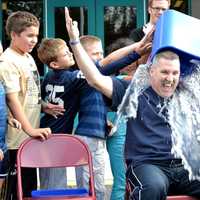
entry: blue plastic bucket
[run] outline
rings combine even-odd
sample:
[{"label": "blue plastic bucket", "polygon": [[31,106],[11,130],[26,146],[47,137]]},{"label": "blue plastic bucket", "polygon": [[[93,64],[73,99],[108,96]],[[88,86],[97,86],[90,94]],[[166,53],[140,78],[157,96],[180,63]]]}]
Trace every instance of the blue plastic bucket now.
[{"label": "blue plastic bucket", "polygon": [[195,70],[194,65],[190,61],[194,59],[200,61],[200,39],[199,35],[200,29],[200,20],[177,11],[173,10],[166,10],[161,16],[158,21],[156,25],[156,29],[154,35],[153,43],[152,48],[151,59],[159,52],[166,50],[170,50],[175,52],[179,55],[181,63],[181,76],[187,75],[191,73]]},{"label": "blue plastic bucket", "polygon": [[36,190],[32,191],[32,197],[38,198],[38,197],[42,198],[40,197],[46,198],[50,197],[63,196],[65,197],[82,196],[80,197],[84,196],[88,196],[88,191],[86,189],[82,188],[78,189],[57,189],[53,190],[55,189],[40,190]]}]

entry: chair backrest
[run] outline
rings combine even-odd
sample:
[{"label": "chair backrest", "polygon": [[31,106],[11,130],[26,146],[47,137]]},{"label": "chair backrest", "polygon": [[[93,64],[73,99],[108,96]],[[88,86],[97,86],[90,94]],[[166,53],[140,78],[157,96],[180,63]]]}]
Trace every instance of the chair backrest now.
[{"label": "chair backrest", "polygon": [[71,135],[61,134],[54,134],[48,139],[49,140],[41,141],[37,139],[29,139],[24,142],[20,147],[18,151],[18,164],[22,167],[62,167],[77,166],[84,165],[89,163],[89,151],[86,145],[80,139],[76,137]]},{"label": "chair backrest", "polygon": [[90,188],[90,194],[94,197],[94,184],[92,164],[92,160],[90,152],[86,144],[76,137],[71,135],[63,134],[53,134],[50,138],[44,141],[41,141],[37,139],[31,138],[24,141],[20,146],[18,150],[17,157],[17,167],[18,187],[18,191],[19,199],[23,199],[21,176],[21,167],[37,168],[48,167],[46,168],[55,167],[74,167],[84,165],[89,165],[89,170],[90,178],[89,176]]}]

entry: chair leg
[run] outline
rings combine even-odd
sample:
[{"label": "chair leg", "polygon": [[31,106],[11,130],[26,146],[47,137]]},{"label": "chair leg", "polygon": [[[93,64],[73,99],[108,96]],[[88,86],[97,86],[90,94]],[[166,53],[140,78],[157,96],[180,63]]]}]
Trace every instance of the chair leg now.
[{"label": "chair leg", "polygon": [[129,185],[126,181],[126,187],[125,196],[125,200],[131,200],[130,197],[130,192],[131,190]]},{"label": "chair leg", "polygon": [[6,187],[4,200],[17,200],[16,191],[17,191],[16,188],[17,180],[16,173],[16,169],[10,169],[7,177],[6,183]]}]

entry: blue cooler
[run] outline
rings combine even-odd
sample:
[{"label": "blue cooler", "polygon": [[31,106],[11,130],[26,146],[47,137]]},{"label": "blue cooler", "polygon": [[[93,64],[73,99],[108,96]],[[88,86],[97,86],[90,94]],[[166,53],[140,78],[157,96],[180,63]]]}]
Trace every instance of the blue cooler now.
[{"label": "blue cooler", "polygon": [[180,56],[181,66],[181,75],[183,76],[187,75],[191,73],[195,70],[195,65],[189,62],[194,59],[200,62],[200,20],[177,11],[173,10],[166,10],[163,14],[159,19],[156,25],[156,29],[154,35],[151,58],[152,60],[156,53],[165,50],[170,50],[176,52]]},{"label": "blue cooler", "polygon": [[81,189],[54,189],[40,190],[36,190],[32,191],[31,195],[32,195],[33,199],[34,197],[36,198],[40,198],[42,197],[47,198],[59,196],[62,197],[81,197],[88,196],[89,194],[87,190],[83,188],[79,188]]}]

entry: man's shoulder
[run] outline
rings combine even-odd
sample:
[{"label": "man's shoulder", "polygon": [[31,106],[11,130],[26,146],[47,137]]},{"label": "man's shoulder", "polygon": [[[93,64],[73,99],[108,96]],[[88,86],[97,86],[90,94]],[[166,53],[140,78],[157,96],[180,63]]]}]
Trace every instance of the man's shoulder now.
[{"label": "man's shoulder", "polygon": [[131,80],[131,76],[125,76],[127,75],[123,76],[125,75],[122,75],[114,77],[112,79],[115,84],[125,86],[123,87],[127,87],[129,84]]},{"label": "man's shoulder", "polygon": [[118,95],[116,96],[120,95],[124,95],[125,92],[130,82],[129,80],[126,80],[115,77],[112,78],[113,84],[113,96]]},{"label": "man's shoulder", "polygon": [[143,31],[143,27],[138,27],[140,28],[137,28],[131,31],[130,35],[129,36],[130,38],[136,42],[140,41],[144,36],[145,35]]}]

